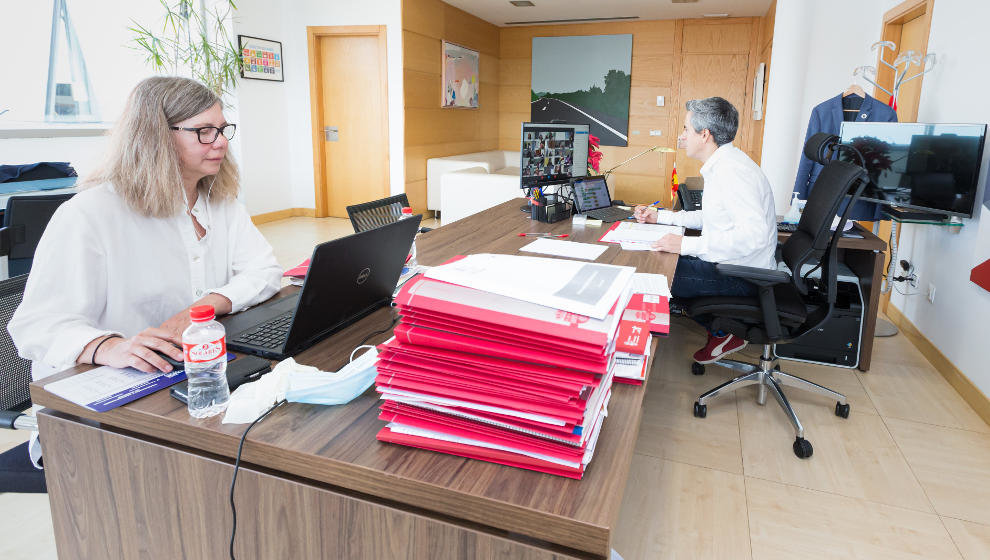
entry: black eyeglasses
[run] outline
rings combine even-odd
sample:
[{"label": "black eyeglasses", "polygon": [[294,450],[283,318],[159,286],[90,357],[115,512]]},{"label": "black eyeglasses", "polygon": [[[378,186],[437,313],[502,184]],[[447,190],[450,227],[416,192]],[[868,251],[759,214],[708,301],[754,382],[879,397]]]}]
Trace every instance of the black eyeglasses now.
[{"label": "black eyeglasses", "polygon": [[194,128],[170,126],[170,130],[178,130],[196,132],[198,137],[198,141],[203,144],[211,144],[216,141],[219,135],[223,134],[226,139],[230,140],[234,137],[236,129],[236,124],[227,124],[221,127],[217,127],[211,126]]}]

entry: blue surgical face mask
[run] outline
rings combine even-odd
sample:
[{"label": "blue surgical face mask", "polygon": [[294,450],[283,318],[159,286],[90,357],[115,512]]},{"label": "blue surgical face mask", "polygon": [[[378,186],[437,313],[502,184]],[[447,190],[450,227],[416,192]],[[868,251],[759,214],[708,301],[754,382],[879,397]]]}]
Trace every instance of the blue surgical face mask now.
[{"label": "blue surgical face mask", "polygon": [[335,373],[317,372],[300,372],[290,371],[288,375],[289,387],[285,398],[290,402],[327,405],[346,404],[362,394],[374,383],[377,373],[375,366],[378,352],[375,348],[369,346],[370,350],[365,352]]}]

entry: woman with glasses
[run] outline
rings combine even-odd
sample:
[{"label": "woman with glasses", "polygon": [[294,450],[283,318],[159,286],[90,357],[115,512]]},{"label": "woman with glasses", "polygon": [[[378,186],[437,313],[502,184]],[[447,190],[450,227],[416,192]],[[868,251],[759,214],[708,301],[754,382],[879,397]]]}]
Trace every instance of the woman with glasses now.
[{"label": "woman with glasses", "polygon": [[279,289],[281,272],[270,246],[251,221],[243,205],[237,201],[238,169],[227,149],[237,127],[225,119],[220,98],[196,81],[175,77],[154,77],[137,84],[114,130],[109,153],[102,167],[82,181],[79,193],[58,209],[39,243],[23,299],[8,327],[21,356],[32,360],[35,379],[81,363],[137,368],[143,372],[170,371],[171,366],[155,350],[182,361],[181,333],[189,323],[188,308],[193,305],[212,304],[218,316],[243,309],[267,299]]}]

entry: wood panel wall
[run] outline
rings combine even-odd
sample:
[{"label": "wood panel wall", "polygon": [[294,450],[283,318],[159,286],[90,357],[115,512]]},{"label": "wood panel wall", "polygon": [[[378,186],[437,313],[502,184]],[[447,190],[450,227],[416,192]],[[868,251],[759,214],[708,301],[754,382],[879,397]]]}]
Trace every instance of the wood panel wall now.
[{"label": "wood panel wall", "polygon": [[[426,160],[430,158],[497,149],[498,142],[499,28],[438,0],[402,0],[404,102],[405,117],[405,191],[415,212],[426,212]],[[479,109],[441,109],[441,89],[442,39],[480,52]]]},{"label": "wood panel wall", "polygon": [[[532,38],[538,36],[633,34],[633,44],[628,147],[603,147],[603,171],[653,145],[674,147],[683,124],[684,102],[689,99],[719,95],[733,102],[740,111],[741,125],[735,143],[758,161],[763,129],[753,125],[751,107],[753,78],[757,66],[763,18],[730,18],[719,20],[663,20],[620,23],[540,26],[499,29],[499,90],[498,145],[501,150],[519,150],[520,122],[529,121]],[[669,204],[672,155],[649,154],[625,165],[614,173],[610,182],[615,188],[615,196],[628,202],[649,203],[659,199]],[[697,174],[701,163],[691,160],[681,151],[676,156],[679,178]],[[657,107],[655,98],[660,95],[665,96],[665,106]],[[648,135],[655,128],[663,131],[660,137]]]}]

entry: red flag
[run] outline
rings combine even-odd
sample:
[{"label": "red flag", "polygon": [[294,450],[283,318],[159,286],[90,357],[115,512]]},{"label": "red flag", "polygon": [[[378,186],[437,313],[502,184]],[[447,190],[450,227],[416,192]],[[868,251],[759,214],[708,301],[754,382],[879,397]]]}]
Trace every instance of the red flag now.
[{"label": "red flag", "polygon": [[673,167],[671,179],[671,200],[675,197],[678,190],[679,181],[678,180],[676,166],[676,162],[674,162]]}]

